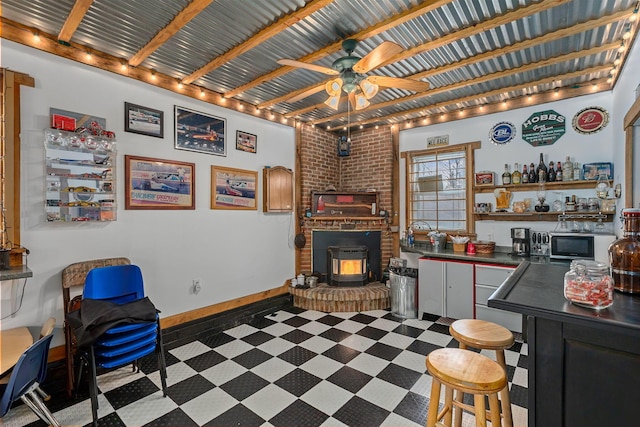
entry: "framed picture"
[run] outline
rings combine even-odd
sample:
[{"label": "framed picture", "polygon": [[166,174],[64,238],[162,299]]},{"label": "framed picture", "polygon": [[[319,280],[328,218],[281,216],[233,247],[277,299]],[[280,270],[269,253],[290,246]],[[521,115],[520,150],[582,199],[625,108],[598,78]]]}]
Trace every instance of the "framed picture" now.
[{"label": "framed picture", "polygon": [[236,134],[237,138],[236,139],[236,149],[239,150],[248,152],[252,153],[256,153],[257,143],[257,136],[243,131],[237,130]]},{"label": "framed picture", "polygon": [[218,166],[211,166],[211,209],[257,210],[256,195],[258,173],[254,171],[222,167]]},{"label": "framed picture", "polygon": [[135,210],[168,209],[176,209],[191,210],[195,209],[195,164],[177,161],[125,155],[125,209]]},{"label": "framed picture", "polygon": [[222,118],[191,110],[181,107],[175,106],[175,148],[185,150],[221,156],[226,156],[226,120]]},{"label": "framed picture", "polygon": [[125,102],[125,131],[159,138],[164,138],[164,112],[162,111]]}]

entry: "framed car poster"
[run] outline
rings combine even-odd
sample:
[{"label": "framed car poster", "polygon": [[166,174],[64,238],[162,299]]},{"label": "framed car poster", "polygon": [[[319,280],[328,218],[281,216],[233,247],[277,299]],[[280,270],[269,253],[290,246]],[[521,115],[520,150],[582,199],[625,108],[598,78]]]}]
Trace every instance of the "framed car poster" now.
[{"label": "framed car poster", "polygon": [[226,156],[226,119],[181,107],[175,106],[175,148],[178,149],[221,156]]},{"label": "framed car poster", "polygon": [[254,171],[239,169],[216,166],[211,166],[211,209],[257,210],[257,196],[256,191],[258,180],[258,173]]},{"label": "framed car poster", "polygon": [[195,210],[195,164],[177,161],[125,155],[125,209],[129,210],[176,209]]}]

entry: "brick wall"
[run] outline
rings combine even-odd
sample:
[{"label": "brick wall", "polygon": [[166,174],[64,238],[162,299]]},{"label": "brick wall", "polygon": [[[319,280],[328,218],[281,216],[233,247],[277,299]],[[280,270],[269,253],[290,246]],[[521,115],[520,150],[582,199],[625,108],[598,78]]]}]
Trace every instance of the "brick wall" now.
[{"label": "brick wall", "polygon": [[[311,208],[311,191],[325,191],[330,184],[338,191],[352,192],[373,189],[379,193],[379,209],[392,210],[392,191],[393,151],[391,130],[387,127],[373,128],[351,134],[351,151],[349,156],[341,157],[337,156],[337,145],[338,135],[328,132],[317,127],[303,125],[300,144],[300,180],[302,200],[301,213]],[[317,221],[306,219],[301,224],[307,243],[300,253],[299,263],[300,271],[307,272],[311,271],[311,230],[339,230],[341,225],[338,221]],[[386,222],[382,220],[355,222],[356,230],[382,230],[381,255],[381,264],[384,269],[393,253],[393,239]]]}]

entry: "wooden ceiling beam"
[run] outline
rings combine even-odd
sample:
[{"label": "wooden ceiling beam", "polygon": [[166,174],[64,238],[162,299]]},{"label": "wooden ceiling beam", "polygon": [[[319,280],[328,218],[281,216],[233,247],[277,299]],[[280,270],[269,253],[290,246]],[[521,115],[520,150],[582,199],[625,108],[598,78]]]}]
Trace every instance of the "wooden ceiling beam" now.
[{"label": "wooden ceiling beam", "polygon": [[259,45],[274,36],[290,27],[326,6],[335,0],[313,0],[307,5],[293,13],[282,18],[275,23],[265,28],[235,47],[223,54],[217,57],[193,73],[183,79],[184,84],[191,83],[237,57]]},{"label": "wooden ceiling beam", "polygon": [[[487,97],[500,95],[506,91],[521,91],[526,89],[533,85],[538,85],[551,84],[560,77],[567,79],[579,77],[583,74],[582,70],[577,72],[568,73],[561,76],[542,79],[531,83],[516,85],[459,98],[456,102],[468,102],[476,100],[479,97]],[[611,89],[610,85],[606,83],[607,78],[593,80],[579,87],[558,88],[564,91],[577,89],[572,96],[556,96],[555,92],[549,91],[534,96],[544,96],[545,100],[539,100],[536,104],[564,99],[571,97],[584,95]],[[351,124],[353,125],[366,125],[376,123],[383,121],[389,124],[389,120],[404,116],[408,114],[422,114],[423,118],[425,109],[445,108],[451,105],[451,101],[445,101],[423,108],[416,108],[384,117],[385,119],[375,118]],[[608,67],[604,66],[596,66],[589,69],[593,74],[599,72]],[[510,108],[519,108],[532,105],[532,103],[524,102],[518,102],[516,107],[510,104]],[[594,84],[602,88],[595,92],[590,86]],[[523,100],[524,96],[516,98],[510,98],[509,102],[517,100]],[[499,111],[497,108],[496,111],[483,111],[483,114],[488,114]],[[418,120],[422,117],[417,117],[409,120]],[[464,118],[469,118],[466,114]],[[396,124],[400,122],[399,119]]]},{"label": "wooden ceiling beam", "polygon": [[196,16],[213,2],[213,0],[192,0],[183,10],[178,13],[170,23],[161,30],[141,49],[129,59],[129,65],[134,67],[140,64],[157,49],[179,31]]},{"label": "wooden ceiling beam", "polygon": [[[360,41],[372,37],[399,25],[443,6],[454,0],[427,0],[399,14],[395,15],[360,32],[348,38]],[[263,75],[254,80],[225,93],[224,96],[228,98],[233,97],[252,88],[286,74],[298,68],[287,66],[282,66],[269,73]],[[339,41],[299,59],[298,61],[312,63],[321,59],[342,49],[342,41]]]},{"label": "wooden ceiling beam", "polygon": [[[393,105],[443,93],[446,93],[466,87],[483,83],[496,79],[503,78],[535,70],[542,67],[573,60],[579,58],[618,48],[620,44],[615,42],[582,51],[574,52],[535,62],[515,68],[503,71],[492,73],[486,75],[433,89],[427,92],[412,95],[391,101],[374,104],[359,112],[364,112],[387,107]],[[346,116],[346,113],[341,113],[310,122],[313,124],[317,124],[339,119]],[[576,71],[584,75],[591,73],[592,68]],[[450,105],[461,101],[453,99],[446,102]],[[600,67],[611,68],[611,65],[606,64]],[[422,109],[431,108],[430,106],[423,106]],[[534,83],[529,83],[528,87],[534,86]],[[509,92],[505,88],[502,93]],[[293,116],[285,115],[285,117],[295,117]]]},{"label": "wooden ceiling beam", "polygon": [[441,73],[447,72],[501,56],[515,51],[519,51],[556,40],[600,27],[609,24],[627,19],[633,12],[633,8],[606,16],[581,23],[565,28],[544,34],[535,38],[518,42],[502,48],[491,50],[457,62],[428,70],[410,76],[407,78],[420,79]]},{"label": "wooden ceiling beam", "polygon": [[423,52],[441,47],[462,39],[486,32],[526,17],[534,15],[572,1],[573,0],[542,0],[539,2],[510,11],[504,13],[488,20],[480,22],[449,34],[441,36],[434,40],[429,41],[410,49],[404,51],[390,58],[381,65],[381,67],[393,63],[415,56]]},{"label": "wooden ceiling beam", "polygon": [[92,4],[94,0],[76,0],[76,1],[63,26],[58,36],[58,40],[65,42],[69,42]]}]

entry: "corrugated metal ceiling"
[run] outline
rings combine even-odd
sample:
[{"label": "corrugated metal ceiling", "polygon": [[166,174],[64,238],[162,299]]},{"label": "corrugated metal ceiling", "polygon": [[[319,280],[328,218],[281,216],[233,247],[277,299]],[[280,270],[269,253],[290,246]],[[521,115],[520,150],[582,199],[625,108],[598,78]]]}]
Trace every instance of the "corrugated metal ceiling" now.
[{"label": "corrugated metal ceiling", "polygon": [[[270,74],[283,69],[276,61],[285,57],[330,68],[346,52],[333,46],[345,39],[357,37],[360,41],[353,55],[363,57],[385,41],[393,41],[406,50],[417,50],[413,55],[386,63],[365,74],[405,78],[417,74],[432,87],[418,96],[413,91],[391,88],[381,90],[371,101],[371,107],[351,113],[351,121],[370,124],[403,121],[549,91],[598,82],[598,90],[607,90],[616,80],[609,75],[617,58],[623,60],[626,54],[617,48],[634,40],[638,21],[631,17],[638,7],[638,0],[427,0],[333,0],[305,17],[292,19],[283,28],[254,47],[225,59],[220,65],[194,80],[189,84],[255,105],[265,104],[272,111],[304,121],[321,123],[334,129],[346,123],[346,95],[337,112],[323,104],[329,95],[323,90],[296,102],[287,102],[285,95],[325,83],[331,76],[301,68],[292,68],[286,73]],[[286,17],[314,6],[319,0],[176,0],[153,2],[146,0],[94,0],[84,15],[79,15],[79,24],[69,41],[74,48],[85,47],[101,52],[107,57],[129,61],[155,37],[167,29],[184,8],[205,3],[193,19],[172,24],[180,26],[177,32],[151,51],[137,68],[151,70],[180,82],[220,56],[227,55],[243,43]],[[2,26],[21,24],[56,39],[77,2],[71,0],[2,0]],[[318,52],[327,52],[308,62],[303,59]],[[417,9],[408,20],[400,18]],[[632,37],[625,41],[622,36],[629,31]],[[521,66],[528,69],[514,74]]]}]

